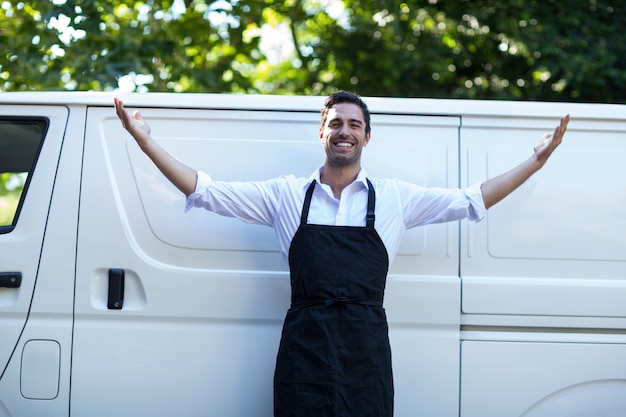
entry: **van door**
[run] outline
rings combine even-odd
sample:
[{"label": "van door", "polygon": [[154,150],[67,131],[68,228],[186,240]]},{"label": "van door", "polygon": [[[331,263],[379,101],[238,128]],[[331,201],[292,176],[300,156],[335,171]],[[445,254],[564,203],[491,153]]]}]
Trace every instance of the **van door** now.
[{"label": "van door", "polygon": [[[29,106],[13,106],[0,106],[0,380],[4,375],[26,323],[37,278],[40,256],[54,181],[67,118],[67,109],[63,107]],[[4,407],[10,392],[0,388],[0,415]],[[16,384],[20,381],[8,381]]]},{"label": "van door", "polygon": [[[281,328],[290,300],[289,276],[272,229],[242,222],[197,209],[184,214],[185,198],[162,176],[120,124],[112,107],[88,109],[78,239],[71,411],[74,416],[175,416],[265,417],[273,415],[272,381]],[[400,415],[439,412],[443,415],[458,415],[459,335],[458,223],[413,229],[406,234],[390,274],[386,299],[397,389],[397,409]],[[261,180],[287,174],[307,176],[321,165],[325,153],[317,137],[320,120],[317,106],[308,111],[192,110],[195,97],[190,95],[187,109],[142,108],[141,113],[152,129],[153,137],[176,157],[220,180]],[[456,186],[458,181],[458,117],[375,114],[375,134],[364,153],[364,165],[371,177],[396,177],[428,186]],[[203,106],[224,98],[201,96]],[[251,98],[242,96],[240,106],[247,103]],[[286,108],[298,108],[299,101]]]},{"label": "van door", "polygon": [[[626,219],[623,212],[626,202],[626,125],[622,106],[532,103],[542,114],[498,118],[465,117],[461,134],[462,152],[467,153],[468,169],[462,171],[470,182],[497,175],[531,155],[534,140],[553,130],[560,116],[571,110],[572,119],[563,143],[543,168],[506,199],[491,209],[485,221],[462,229],[461,260],[463,328],[461,386],[461,417],[527,416],[626,416],[626,302]],[[521,109],[510,106],[510,115]]]}]

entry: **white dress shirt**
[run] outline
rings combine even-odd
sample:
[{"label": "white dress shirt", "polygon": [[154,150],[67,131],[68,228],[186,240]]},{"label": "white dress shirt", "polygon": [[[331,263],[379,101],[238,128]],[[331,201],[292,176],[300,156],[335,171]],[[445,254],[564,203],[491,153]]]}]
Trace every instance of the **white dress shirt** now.
[{"label": "white dress shirt", "polygon": [[[320,181],[321,167],[308,178],[291,176],[285,176],[264,181],[246,182],[232,182],[216,181],[202,171],[198,172],[195,192],[188,196],[186,210],[196,207],[201,207],[221,215],[238,218],[246,222],[274,227],[283,258],[287,262],[291,241],[300,223],[302,208],[307,188],[313,180],[317,180],[309,212],[308,223],[339,226],[364,226],[367,208],[368,189],[366,172],[362,169],[354,182],[343,190],[340,199],[335,198],[330,187]],[[422,225],[451,221],[467,218],[479,222],[486,212],[479,184],[462,190],[419,186],[401,180],[370,178],[376,192],[375,227],[387,250],[390,264],[394,258],[405,230]]]}]

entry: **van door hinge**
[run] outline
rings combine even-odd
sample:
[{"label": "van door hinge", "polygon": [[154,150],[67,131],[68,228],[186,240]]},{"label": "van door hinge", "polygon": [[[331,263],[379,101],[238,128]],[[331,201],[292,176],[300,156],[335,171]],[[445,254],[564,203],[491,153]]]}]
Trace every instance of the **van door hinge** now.
[{"label": "van door hinge", "polygon": [[124,294],[124,283],[125,279],[124,276],[125,274],[123,269],[118,269],[109,269],[108,284],[109,284],[108,291],[108,300],[107,305],[108,309],[121,310],[123,306]]}]

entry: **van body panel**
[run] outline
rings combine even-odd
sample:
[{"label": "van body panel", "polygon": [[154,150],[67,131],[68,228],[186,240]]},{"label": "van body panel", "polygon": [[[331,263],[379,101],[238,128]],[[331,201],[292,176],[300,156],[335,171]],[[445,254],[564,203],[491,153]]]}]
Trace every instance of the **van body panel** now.
[{"label": "van body panel", "polygon": [[[185,200],[136,147],[109,108],[89,110],[87,132],[99,132],[86,138],[82,196],[77,260],[76,311],[72,373],[72,413],[109,416],[118,407],[106,396],[94,402],[92,391],[105,391],[117,399],[132,395],[138,408],[127,410],[164,416],[183,404],[187,415],[213,414],[222,416],[271,415],[273,372],[282,323],[289,304],[289,276],[270,228],[249,225],[200,210],[184,213]],[[459,356],[459,297],[457,223],[415,229],[406,233],[385,301],[400,308],[388,310],[397,379],[414,382],[398,392],[398,408],[410,411],[417,400],[436,410],[436,399],[415,388],[437,385],[445,397],[456,396],[459,362],[445,359]],[[249,180],[271,178],[291,172],[307,177],[318,168],[324,154],[316,136],[320,120],[318,112],[269,112],[144,109],[140,109],[159,143],[183,160],[221,180]],[[370,141],[371,154],[366,163],[369,176],[389,174],[409,181],[443,187],[458,185],[458,118],[380,115],[375,126],[379,141]],[[107,273],[112,267],[125,270],[124,306],[120,312],[107,309]],[[458,401],[446,401],[450,413],[458,411]],[[420,321],[424,315],[437,318],[434,323]],[[249,393],[246,401],[239,401],[242,392]],[[428,358],[440,358],[436,366]],[[414,265],[423,265],[418,274]]]},{"label": "van body panel", "polygon": [[[463,312],[469,314],[490,314],[564,316],[626,317],[626,304],[620,301],[626,298],[626,220],[622,214],[626,203],[626,182],[617,179],[626,178],[626,123],[619,121],[592,120],[583,117],[573,120],[562,146],[546,166],[506,199],[491,209],[486,221],[477,224],[469,223],[463,230],[461,241],[463,257],[461,268],[463,287]],[[545,119],[538,117],[532,119],[512,117],[495,125],[490,120],[463,118],[462,142],[468,168],[468,182],[494,177],[513,166],[532,151],[528,137],[540,137],[548,128]]]},{"label": "van body panel", "polygon": [[[0,239],[10,242],[0,252],[1,263],[4,269],[17,262],[21,264],[15,270],[22,271],[22,284],[18,300],[13,307],[23,306],[22,319],[14,325],[19,328],[8,329],[4,306],[0,308],[0,338],[11,337],[12,356],[1,358],[9,361],[0,380],[0,414],[9,416],[38,415],[69,416],[69,374],[71,359],[71,345],[76,234],[84,117],[85,111],[75,111],[59,106],[1,106],[1,116],[16,115],[48,118],[49,125],[16,227],[8,234],[0,235]],[[79,126],[73,130],[69,126]]]},{"label": "van body panel", "polygon": [[463,341],[462,345],[461,402],[461,416],[505,417],[509,416],[550,417],[554,416],[579,417],[589,417],[600,416],[617,417],[626,415],[626,368],[623,364],[626,353],[623,336],[621,344],[597,344],[564,342],[557,340],[546,342],[512,341],[502,342]]},{"label": "van body panel", "polygon": [[31,179],[19,216],[13,230],[0,235],[0,271],[5,272],[17,272],[21,274],[21,285],[15,288],[5,287],[0,289],[0,313],[2,317],[0,324],[0,371],[4,371],[6,364],[12,355],[27,318],[37,277],[40,255],[57,165],[68,113],[67,108],[43,106],[34,109],[30,106],[0,106],[0,115],[17,120],[26,117],[32,117],[33,113],[50,121]]},{"label": "van body panel", "polygon": [[[52,122],[15,230],[0,236],[2,271],[21,270],[24,279],[17,292],[0,288],[0,366],[7,364],[0,379],[0,416],[43,415],[54,417],[165,415],[271,416],[273,372],[283,318],[289,306],[289,275],[272,230],[197,209],[184,213],[185,199],[156,169],[121,126],[113,110],[111,93],[7,93],[0,95],[0,115],[48,116]],[[370,177],[395,177],[425,186],[462,187],[483,182],[531,156],[533,144],[568,112],[573,116],[565,140],[547,165],[478,223],[463,221],[428,226],[407,231],[389,273],[385,298],[393,355],[396,416],[622,416],[626,394],[625,226],[623,217],[626,115],[618,105],[411,99],[365,98],[372,113],[372,139],[363,153],[363,165]],[[308,97],[149,93],[121,95],[128,109],[141,111],[157,141],[182,160],[220,180],[261,180],[287,174],[309,177],[325,157],[318,136],[323,97]],[[109,302],[114,291],[122,296],[117,308]],[[122,272],[123,286],[115,288],[113,276]],[[34,261],[20,265],[22,254]]]}]

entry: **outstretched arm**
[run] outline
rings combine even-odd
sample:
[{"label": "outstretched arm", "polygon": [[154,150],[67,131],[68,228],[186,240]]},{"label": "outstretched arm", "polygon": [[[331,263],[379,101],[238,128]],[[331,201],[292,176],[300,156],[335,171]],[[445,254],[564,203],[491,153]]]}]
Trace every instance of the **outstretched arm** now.
[{"label": "outstretched arm", "polygon": [[125,110],[123,102],[115,97],[114,102],[117,115],[121,121],[123,126],[133,137],[142,150],[153,162],[162,173],[182,192],[186,195],[193,193],[196,186],[197,174],[195,170],[175,158],[157,143],[153,139],[150,135],[150,127],[142,118],[139,112],[134,112],[133,117]]},{"label": "outstretched arm", "polygon": [[485,206],[487,209],[499,202],[521,185],[531,176],[536,172],[543,167],[552,153],[561,143],[571,116],[567,115],[562,118],[552,135],[547,134],[534,146],[534,154],[527,160],[511,170],[487,181],[481,185],[481,189]]}]

